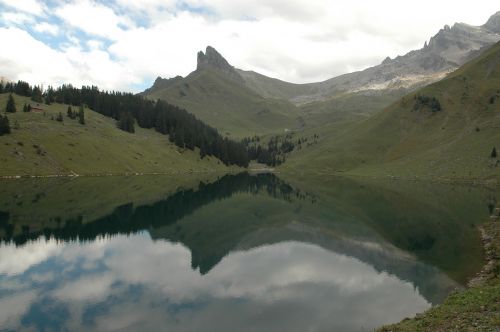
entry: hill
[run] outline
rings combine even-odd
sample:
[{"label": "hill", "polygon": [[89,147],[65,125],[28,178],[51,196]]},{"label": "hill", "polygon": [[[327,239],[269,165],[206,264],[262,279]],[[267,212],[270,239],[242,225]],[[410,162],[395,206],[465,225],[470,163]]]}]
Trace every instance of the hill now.
[{"label": "hill", "polygon": [[[397,176],[395,177],[465,180],[499,180],[498,158],[490,158],[493,147],[500,147],[500,61],[500,42],[443,80],[425,87],[402,98],[381,112],[359,123],[343,127],[328,125],[313,130],[320,136],[315,145],[293,152],[283,169],[296,170],[305,168],[319,172],[347,172],[351,174],[377,176]],[[312,133],[306,131],[304,135]]]},{"label": "hill", "polygon": [[178,77],[170,79],[158,78],[152,87],[142,93],[147,97],[153,99],[163,99],[170,103],[185,109],[206,123],[216,128],[225,135],[241,137],[280,132],[300,126],[300,112],[294,105],[285,100],[265,98],[245,86],[243,79],[235,69],[212,47],[207,47],[205,55],[202,51],[198,55],[198,64],[196,70],[184,78]]},{"label": "hill", "polygon": [[[75,174],[84,175],[107,174],[152,173],[182,173],[219,170],[223,171],[228,169],[217,159],[212,157],[201,160],[197,150],[180,149],[170,142],[167,137],[151,129],[136,128],[136,132],[133,134],[117,129],[115,120],[104,116],[89,109],[85,109],[85,118],[86,124],[82,125],[66,116],[67,105],[60,104],[40,105],[42,112],[22,112],[23,103],[36,104],[28,98],[15,95],[15,100],[18,112],[8,115],[12,129],[12,134],[0,136],[0,176],[35,175],[66,175]],[[8,94],[0,94],[0,103],[2,109],[6,103]],[[63,122],[54,121],[60,111],[63,115]]]}]

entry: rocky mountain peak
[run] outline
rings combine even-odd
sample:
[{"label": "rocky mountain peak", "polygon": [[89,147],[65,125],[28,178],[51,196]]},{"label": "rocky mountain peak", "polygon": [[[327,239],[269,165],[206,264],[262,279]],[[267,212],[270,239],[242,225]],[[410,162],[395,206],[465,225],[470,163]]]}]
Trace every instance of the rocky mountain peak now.
[{"label": "rocky mountain peak", "polygon": [[243,81],[242,77],[241,77],[233,66],[229,64],[227,60],[214,48],[208,45],[204,54],[202,51],[198,52],[197,59],[197,71],[207,69],[215,70],[222,73],[231,78],[239,81]]},{"label": "rocky mountain peak", "polygon": [[383,65],[388,64],[389,64],[393,61],[392,60],[388,55],[382,62],[381,64]]},{"label": "rocky mountain peak", "polygon": [[498,11],[498,12],[491,16],[487,22],[482,27],[496,33],[500,33],[500,11]]},{"label": "rocky mountain peak", "polygon": [[207,46],[205,54],[203,51],[198,52],[197,59],[197,69],[201,69],[208,68],[215,69],[228,70],[232,68],[232,67],[227,61],[217,50],[210,46]]}]

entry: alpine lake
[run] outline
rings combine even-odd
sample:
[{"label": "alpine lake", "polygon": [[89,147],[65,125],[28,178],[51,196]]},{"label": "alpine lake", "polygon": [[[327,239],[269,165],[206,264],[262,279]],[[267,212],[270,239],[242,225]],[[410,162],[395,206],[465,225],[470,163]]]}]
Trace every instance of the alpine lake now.
[{"label": "alpine lake", "polygon": [[380,181],[333,177],[288,177],[279,175],[242,173],[231,175],[93,177],[1,180],[0,196],[0,330],[79,331],[108,331],[112,330],[155,331],[366,331],[410,317],[442,302],[450,292],[464,287],[467,280],[480,270],[483,264],[483,250],[477,226],[486,220],[500,197],[498,192],[479,187],[398,181]]}]

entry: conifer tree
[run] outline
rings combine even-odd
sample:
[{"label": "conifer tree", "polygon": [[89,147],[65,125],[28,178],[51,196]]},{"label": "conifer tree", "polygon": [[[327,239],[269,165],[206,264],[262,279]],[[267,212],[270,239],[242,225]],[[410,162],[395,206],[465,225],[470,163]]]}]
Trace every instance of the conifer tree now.
[{"label": "conifer tree", "polygon": [[497,154],[496,147],[493,147],[493,149],[490,156],[492,157],[490,158],[497,158]]},{"label": "conifer tree", "polygon": [[83,105],[80,105],[80,108],[78,114],[79,119],[79,123],[83,125],[85,124],[84,109]]},{"label": "conifer tree", "polygon": [[35,102],[39,103],[43,102],[42,93],[41,89],[37,86],[35,86],[31,94],[31,100],[35,101]]},{"label": "conifer tree", "polygon": [[75,118],[71,106],[68,106],[67,112],[67,116],[71,119],[74,119]]},{"label": "conifer tree", "polygon": [[135,131],[134,125],[135,121],[134,117],[132,116],[130,112],[124,112],[120,114],[120,118],[117,124],[117,127],[122,130],[130,133],[134,133]]},{"label": "conifer tree", "polygon": [[16,108],[14,99],[12,93],[9,96],[6,106],[5,112],[6,111],[8,113],[14,113],[16,112]]},{"label": "conifer tree", "polygon": [[6,116],[0,115],[0,136],[7,134],[11,133],[8,117]]}]

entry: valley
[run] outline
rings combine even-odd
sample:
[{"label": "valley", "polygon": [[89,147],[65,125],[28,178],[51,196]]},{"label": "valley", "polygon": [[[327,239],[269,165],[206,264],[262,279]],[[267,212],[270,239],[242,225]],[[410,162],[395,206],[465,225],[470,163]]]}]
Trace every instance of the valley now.
[{"label": "valley", "polygon": [[[30,18],[17,7],[0,3],[0,9],[9,8],[0,23],[0,33],[34,36],[41,49],[15,57],[9,48],[0,60],[0,103],[0,330],[51,330],[296,331],[449,331],[497,331],[500,319],[500,10],[479,26],[458,22],[439,29],[417,48],[361,66],[354,60],[340,76],[297,84],[231,65],[246,63],[244,40],[265,12],[273,18],[252,42],[263,48],[256,61],[264,73],[279,73],[268,69],[279,60],[268,58],[280,45],[265,45],[270,26],[279,26],[291,14],[293,23],[282,37],[328,47],[329,30],[310,31],[301,23],[307,15],[286,10],[278,15],[268,7],[243,15],[233,3],[230,11],[218,12],[203,2],[175,4],[175,9],[148,3],[152,10],[119,1],[112,6],[96,0],[87,2],[81,12],[97,10],[95,21],[105,19],[107,25],[84,28],[88,23],[64,18],[72,12],[51,2]],[[356,51],[376,54],[371,48],[388,46],[370,37],[385,34],[390,43],[412,45],[417,36],[407,31],[404,43],[392,29],[371,17],[358,19],[364,34],[339,25],[333,33],[337,47],[355,36],[361,46]],[[38,56],[61,62],[61,70],[41,71],[50,84],[16,63],[36,62]],[[301,62],[288,53],[279,64],[288,77],[303,77]],[[189,21],[178,37],[171,37],[175,27],[162,22]],[[185,49],[189,49],[197,65],[186,71]],[[47,8],[53,8],[58,19],[27,27],[50,16]],[[160,29],[150,35],[147,48],[142,40],[152,26]],[[62,79],[79,76],[80,88]],[[220,50],[232,51],[227,59],[214,46],[223,39]],[[86,61],[93,61],[101,72],[97,77]],[[60,52],[71,54],[69,62],[61,61]],[[294,45],[297,59],[302,53],[299,45]],[[301,61],[317,61],[315,55]],[[93,85],[103,81],[105,88]]]}]

